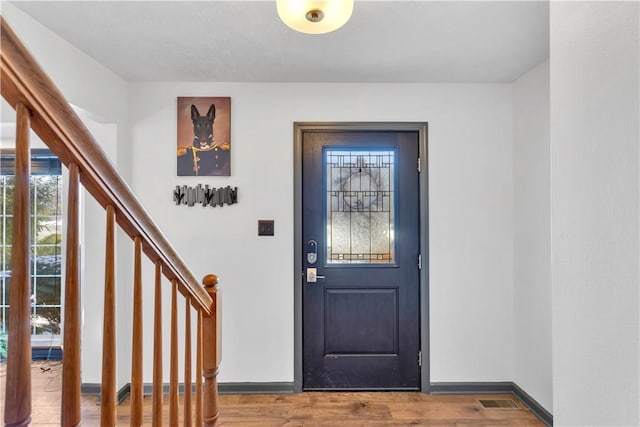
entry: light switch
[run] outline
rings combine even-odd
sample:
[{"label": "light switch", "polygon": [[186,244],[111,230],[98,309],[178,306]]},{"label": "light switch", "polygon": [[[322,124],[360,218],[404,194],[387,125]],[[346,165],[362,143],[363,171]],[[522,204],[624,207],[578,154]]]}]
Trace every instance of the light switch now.
[{"label": "light switch", "polygon": [[258,220],[258,235],[261,236],[273,236],[274,234],[274,220]]}]

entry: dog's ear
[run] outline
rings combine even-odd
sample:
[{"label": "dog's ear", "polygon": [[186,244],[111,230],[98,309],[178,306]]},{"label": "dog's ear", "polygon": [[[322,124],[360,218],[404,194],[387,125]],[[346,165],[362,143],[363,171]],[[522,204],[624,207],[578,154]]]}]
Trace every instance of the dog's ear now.
[{"label": "dog's ear", "polygon": [[191,107],[191,117],[192,121],[193,121],[200,117],[200,114],[196,106],[192,104]]},{"label": "dog's ear", "polygon": [[211,105],[207,113],[207,118],[211,121],[213,121],[215,117],[215,104],[211,104]]}]

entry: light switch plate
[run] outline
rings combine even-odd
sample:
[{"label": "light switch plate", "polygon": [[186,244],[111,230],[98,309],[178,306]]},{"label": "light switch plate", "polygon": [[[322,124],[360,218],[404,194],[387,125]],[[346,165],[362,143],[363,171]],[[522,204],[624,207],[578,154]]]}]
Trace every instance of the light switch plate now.
[{"label": "light switch plate", "polygon": [[274,220],[258,220],[258,235],[261,236],[274,236]]}]

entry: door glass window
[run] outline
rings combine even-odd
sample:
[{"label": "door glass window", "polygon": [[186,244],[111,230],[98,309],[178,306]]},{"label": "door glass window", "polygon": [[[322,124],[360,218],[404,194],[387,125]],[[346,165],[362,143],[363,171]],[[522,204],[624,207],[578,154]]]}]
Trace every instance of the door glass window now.
[{"label": "door glass window", "polygon": [[326,227],[327,263],[332,264],[351,264],[360,263],[395,264],[394,216],[395,194],[394,187],[395,151],[386,149],[365,151],[325,150],[325,168],[327,195]]}]

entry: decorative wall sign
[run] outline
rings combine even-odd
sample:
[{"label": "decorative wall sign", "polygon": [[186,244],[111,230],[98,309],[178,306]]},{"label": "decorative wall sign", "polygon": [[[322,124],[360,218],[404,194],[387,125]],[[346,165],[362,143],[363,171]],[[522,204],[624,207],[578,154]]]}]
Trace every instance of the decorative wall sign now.
[{"label": "decorative wall sign", "polygon": [[230,156],[231,150],[230,127],[230,97],[177,97],[177,176],[230,176]]},{"label": "decorative wall sign", "polygon": [[178,205],[184,205],[193,206],[200,203],[203,207],[210,206],[214,207],[219,206],[236,204],[238,199],[238,187],[229,187],[211,188],[207,185],[203,186],[199,184],[195,187],[185,186],[177,186],[173,192],[173,201]]}]

